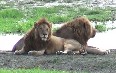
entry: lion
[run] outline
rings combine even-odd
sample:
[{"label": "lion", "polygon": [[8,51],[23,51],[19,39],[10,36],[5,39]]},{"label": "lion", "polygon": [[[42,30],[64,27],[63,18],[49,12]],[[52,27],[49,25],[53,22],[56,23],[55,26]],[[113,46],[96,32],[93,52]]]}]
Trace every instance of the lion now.
[{"label": "lion", "polygon": [[[78,18],[71,20],[73,21],[68,22],[62,26],[62,27],[58,29],[54,32],[53,33],[54,36],[56,36],[67,39],[71,39],[75,40],[79,43],[84,47],[84,50],[86,48],[87,53],[89,53],[96,54],[103,53],[103,54],[107,52],[105,51],[106,52],[101,51],[94,47],[94,48],[87,45],[87,41],[91,38],[93,38],[96,34],[96,29],[92,27],[92,26],[90,22],[87,18],[83,17],[78,17]],[[12,50],[14,52],[16,50],[20,50],[24,45],[24,37],[22,37],[14,46]],[[96,53],[95,52],[96,50]]]},{"label": "lion", "polygon": [[56,30],[53,34],[53,35],[67,39],[73,39],[77,41],[82,45],[84,46],[84,49],[88,52],[86,53],[92,54],[96,54],[100,55],[107,54],[110,52],[108,51],[102,51],[98,48],[96,47],[88,46],[87,43],[89,39],[95,37],[96,33],[97,30],[92,26],[88,18],[84,17],[79,17],[71,21],[66,23],[60,28]]},{"label": "lion", "polygon": [[[51,24],[46,21],[45,19],[41,19],[41,20],[35,23],[34,22],[34,27],[27,33],[26,34],[23,38],[24,40],[24,46],[21,46],[23,47],[19,50],[17,50],[13,53],[16,54],[27,54],[30,50],[31,52],[29,53],[32,53],[32,51],[39,51],[37,52],[41,51],[44,52],[44,50],[47,50],[45,49],[50,48],[52,52],[52,48],[58,49],[56,48],[61,49],[63,49],[63,41],[62,40],[58,40],[60,38],[55,38],[55,37],[51,35]],[[55,43],[55,42],[57,39],[57,43]]]},{"label": "lion", "polygon": [[[38,22],[34,23],[34,27],[23,37],[24,41],[24,46],[20,49],[22,50],[17,50],[13,53],[18,55],[21,54],[38,55],[36,56],[40,55],[47,54],[54,54],[59,51],[63,51],[63,53],[66,53],[75,50],[73,51],[78,51],[75,53],[81,53],[81,51],[83,48],[83,47],[79,42],[72,39],[65,39],[60,37],[54,36],[52,34],[51,30],[52,26],[47,20],[43,18],[44,19],[39,20]],[[76,43],[73,43],[74,42]]]},{"label": "lion", "polygon": [[55,30],[57,31],[53,33],[53,35],[64,38],[68,39],[72,39],[76,40],[83,45],[87,45],[87,42],[89,39],[94,37],[96,33],[96,29],[92,27],[91,23],[90,22],[87,18],[83,17],[78,17],[80,18],[77,18],[65,24],[60,28],[57,30]]}]

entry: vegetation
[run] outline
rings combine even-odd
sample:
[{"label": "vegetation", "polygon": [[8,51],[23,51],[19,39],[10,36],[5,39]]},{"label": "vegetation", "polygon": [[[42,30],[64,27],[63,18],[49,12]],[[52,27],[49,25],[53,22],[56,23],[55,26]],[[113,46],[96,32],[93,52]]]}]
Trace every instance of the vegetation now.
[{"label": "vegetation", "polygon": [[[33,0],[35,1],[39,1],[50,2],[58,1],[61,2],[58,0]],[[63,0],[63,2],[70,3],[74,1],[80,1],[78,0]]]},{"label": "vegetation", "polygon": [[[31,69],[0,69],[0,73],[72,73],[72,72],[67,71],[55,70],[45,70],[47,69],[43,70],[38,68],[33,68]],[[82,72],[73,71],[73,73],[84,73],[88,73],[90,72],[80,71]]]},{"label": "vegetation", "polygon": [[36,68],[32,69],[0,69],[0,73],[70,73],[65,71],[52,70],[43,70]]},{"label": "vegetation", "polygon": [[21,9],[20,5],[19,8],[6,8],[2,6],[0,9],[0,33],[24,33],[32,27],[34,22],[35,22],[41,18],[43,17],[47,18],[50,22],[55,23],[62,23],[72,20],[74,18],[81,16],[85,16],[89,18],[90,20],[97,21],[102,21],[111,20],[110,13],[111,15],[111,8],[105,8],[107,9],[100,8],[96,8],[92,9],[84,7],[78,7],[76,6],[72,7],[66,6],[60,5],[62,6],[47,7],[43,7],[29,8]]},{"label": "vegetation", "polygon": [[96,25],[95,28],[100,32],[106,31],[107,30],[106,25],[100,24],[98,25]]}]

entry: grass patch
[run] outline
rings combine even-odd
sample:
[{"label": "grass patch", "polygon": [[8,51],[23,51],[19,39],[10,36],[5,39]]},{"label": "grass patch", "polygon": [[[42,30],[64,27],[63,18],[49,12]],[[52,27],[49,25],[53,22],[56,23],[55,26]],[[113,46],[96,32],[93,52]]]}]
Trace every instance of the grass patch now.
[{"label": "grass patch", "polygon": [[34,22],[33,21],[29,21],[23,22],[20,20],[19,21],[15,19],[9,18],[11,19],[8,18],[4,18],[6,19],[0,19],[1,21],[0,22],[0,26],[1,30],[0,28],[0,33],[24,33],[28,30],[30,29],[28,28],[31,28]]},{"label": "grass patch", "polygon": [[83,72],[85,71],[77,72],[78,71],[71,72],[67,71],[55,70],[45,70],[47,69],[43,70],[38,68],[35,68],[31,69],[0,69],[0,73],[90,73],[88,72]]},{"label": "grass patch", "polygon": [[95,21],[102,21],[100,22],[105,21],[111,20],[111,14],[110,16],[111,12],[111,9],[109,8],[104,9],[102,8],[96,8],[92,9],[86,8],[79,8],[80,12],[80,15],[86,15],[90,20]]},{"label": "grass patch", "polygon": [[0,10],[0,18],[4,18],[2,19],[7,18],[12,18],[17,19],[18,17],[18,19],[23,17],[24,16],[22,12],[16,9],[2,9],[4,10]]},{"label": "grass patch", "polygon": [[0,69],[0,73],[68,73],[70,72],[56,70],[43,70],[36,68],[32,69]]},{"label": "grass patch", "polygon": [[106,31],[107,30],[106,25],[100,24],[98,25],[96,25],[95,28],[100,32]]},{"label": "grass patch", "polygon": [[[36,21],[38,18],[44,17],[48,19],[50,21],[54,23],[60,23],[68,21],[72,19],[72,17],[75,17],[71,15],[71,12],[74,13],[74,9],[73,11],[70,10],[73,10],[69,7],[63,6],[57,6],[53,7],[45,8],[47,7],[34,8],[32,11],[33,15],[32,19],[33,17]],[[68,10],[68,8],[69,8],[69,9]]]},{"label": "grass patch", "polygon": [[76,17],[85,15],[87,17],[91,20],[103,21],[110,20],[111,8],[107,8],[105,9],[99,8],[91,9],[83,7],[73,7],[65,6],[61,5],[63,6],[46,7],[45,7],[29,8],[24,11],[20,9],[7,8],[5,9],[0,10],[0,26],[1,30],[0,28],[0,33],[25,33],[27,31],[33,26],[34,22],[38,21],[40,18],[44,17],[48,19],[48,21],[49,21],[53,23],[63,23],[71,20]]}]

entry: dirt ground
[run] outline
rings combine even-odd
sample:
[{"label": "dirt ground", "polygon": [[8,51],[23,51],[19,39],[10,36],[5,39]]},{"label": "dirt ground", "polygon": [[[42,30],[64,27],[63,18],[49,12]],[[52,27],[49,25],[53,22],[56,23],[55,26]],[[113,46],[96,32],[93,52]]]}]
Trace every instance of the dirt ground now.
[{"label": "dirt ground", "polygon": [[73,71],[84,71],[92,73],[115,73],[116,71],[116,51],[114,52],[109,53],[111,54],[103,55],[90,55],[92,54],[84,55],[46,55],[40,56],[36,57],[38,56],[21,55],[15,55],[11,53],[6,53],[8,54],[4,53],[0,54],[0,68],[30,68],[39,67],[43,69],[52,69]]}]

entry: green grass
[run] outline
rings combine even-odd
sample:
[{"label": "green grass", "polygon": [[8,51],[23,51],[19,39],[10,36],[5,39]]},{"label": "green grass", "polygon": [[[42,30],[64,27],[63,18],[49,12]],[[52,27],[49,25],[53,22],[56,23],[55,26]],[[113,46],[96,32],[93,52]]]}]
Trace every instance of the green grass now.
[{"label": "green grass", "polygon": [[84,8],[80,8],[80,15],[86,15],[90,20],[95,21],[106,21],[111,20],[111,14],[110,16],[111,12],[111,9],[105,8],[107,9],[97,8],[92,9]]},{"label": "green grass", "polygon": [[32,10],[33,16],[32,18],[36,20],[39,18],[44,17],[48,19],[50,21],[54,23],[58,23],[65,22],[71,20],[74,16],[71,15],[71,11],[74,15],[74,9],[69,8],[71,7],[60,6],[56,6],[54,7],[44,8],[46,7],[35,8]]},{"label": "green grass", "polygon": [[45,70],[47,69],[43,70],[38,68],[34,68],[30,69],[0,69],[0,73],[90,73],[88,72],[80,71],[82,72],[78,71],[80,72],[74,71],[72,72],[59,70]]},{"label": "green grass", "polygon": [[77,7],[61,6],[57,6],[53,7],[44,7],[32,8],[34,9],[30,8],[24,10],[24,11],[20,9],[6,8],[4,10],[4,8],[0,10],[0,33],[24,33],[28,31],[33,26],[34,22],[38,21],[39,19],[43,17],[47,18],[49,22],[54,23],[62,23],[67,22],[79,16],[85,16],[89,18],[91,20],[103,21],[110,20],[111,18],[110,16],[111,12],[111,8],[107,8],[105,9],[99,8],[91,9],[83,7]]},{"label": "green grass", "polygon": [[107,30],[106,25],[100,24],[98,25],[96,25],[95,28],[100,32],[106,31]]},{"label": "green grass", "polygon": [[0,18],[12,18],[17,19],[18,17],[18,19],[23,17],[24,16],[22,12],[16,9],[4,9],[0,11]]},{"label": "green grass", "polygon": [[68,73],[70,72],[56,70],[43,70],[35,68],[36,69],[0,69],[0,73]]}]

